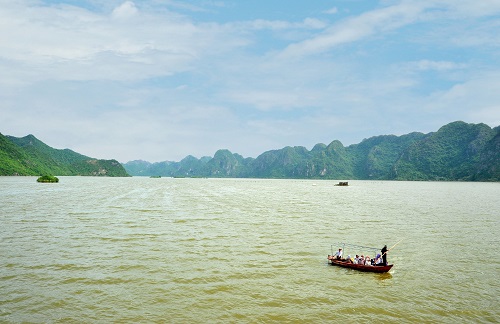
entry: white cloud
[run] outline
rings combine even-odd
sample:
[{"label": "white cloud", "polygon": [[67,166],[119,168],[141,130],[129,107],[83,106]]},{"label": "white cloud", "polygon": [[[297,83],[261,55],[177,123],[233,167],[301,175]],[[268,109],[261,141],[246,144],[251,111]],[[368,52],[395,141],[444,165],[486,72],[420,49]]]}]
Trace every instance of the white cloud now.
[{"label": "white cloud", "polygon": [[[500,89],[500,70],[499,70],[478,74],[477,74],[463,82],[457,83],[445,91],[437,92],[434,96],[429,106],[438,109],[445,109],[458,110],[462,111],[471,109],[471,113],[475,113],[478,109],[489,109],[494,106],[500,107],[500,92],[497,90]],[[497,113],[496,118],[499,117]]]},{"label": "white cloud", "polygon": [[324,21],[316,18],[306,18],[300,22],[292,22],[280,20],[273,20],[257,19],[250,21],[241,22],[235,23],[230,23],[229,27],[244,30],[271,30],[275,31],[295,29],[322,29],[328,26]]},{"label": "white cloud", "polygon": [[126,1],[112,11],[112,17],[116,19],[126,19],[134,16],[137,14],[138,10],[134,3],[131,1]]},{"label": "white cloud", "polygon": [[228,98],[234,101],[248,105],[249,104],[261,110],[267,111],[272,110],[277,108],[289,110],[294,108],[303,106],[305,98],[301,98],[301,94],[296,92],[284,90],[280,91],[274,90],[251,90],[243,92],[241,91],[236,91],[228,94]]},{"label": "white cloud", "polygon": [[413,22],[417,20],[420,13],[425,8],[417,3],[404,2],[400,4],[368,12],[361,15],[349,18],[338,23],[327,29],[319,35],[301,42],[289,45],[280,55],[284,57],[296,57],[324,52],[342,44],[357,41],[378,32],[389,31]]},{"label": "white cloud", "polygon": [[496,0],[484,0],[480,1],[470,0],[463,0],[459,1],[451,0],[429,0],[429,5],[434,6],[445,7],[448,9],[448,13],[458,18],[468,18],[475,17],[494,16],[499,14],[500,8],[500,2]]},{"label": "white cloud", "polygon": [[[281,54],[282,57],[298,57],[326,52],[342,44],[360,41],[371,36],[392,31],[411,24],[420,22],[439,21],[444,19],[459,22],[465,19],[475,19],[479,17],[493,17],[500,13],[500,1],[494,0],[487,0],[479,2],[469,0],[465,1],[445,0],[424,0],[420,1],[400,1],[382,8],[366,12],[358,16],[352,16],[340,21],[311,38],[287,46]],[[461,33],[457,35],[447,34],[447,41],[461,42],[478,45],[492,43],[499,45],[498,31],[492,35],[492,31],[499,28],[498,22],[488,23],[488,30],[481,30],[476,26],[468,27],[474,31],[464,30],[465,36]]]},{"label": "white cloud", "polygon": [[337,7],[334,7],[329,9],[325,11],[324,12],[324,13],[329,14],[334,14],[338,13],[338,11]]},{"label": "white cloud", "polygon": [[419,70],[432,70],[443,71],[450,70],[461,69],[465,67],[465,64],[458,64],[454,62],[446,61],[419,60],[421,61],[415,62],[411,65],[413,65]]},{"label": "white cloud", "polygon": [[[133,2],[127,1],[114,9],[110,16],[70,6],[58,7],[35,7],[29,1],[7,6],[0,9],[0,39],[0,57],[8,67],[16,64],[16,72],[4,76],[2,82],[13,84],[21,82],[34,82],[45,79],[74,80],[137,80],[189,70],[201,58],[243,45],[245,41],[240,41],[233,32],[220,25],[210,23],[204,24],[196,24],[181,16],[167,12],[138,14],[138,10]],[[14,78],[9,80],[4,77]]]},{"label": "white cloud", "polygon": [[394,69],[396,72],[394,73],[408,73],[413,74],[427,71],[448,72],[463,70],[468,68],[468,63],[459,63],[451,61],[439,61],[424,59],[421,60],[406,62],[398,64],[395,64]]}]

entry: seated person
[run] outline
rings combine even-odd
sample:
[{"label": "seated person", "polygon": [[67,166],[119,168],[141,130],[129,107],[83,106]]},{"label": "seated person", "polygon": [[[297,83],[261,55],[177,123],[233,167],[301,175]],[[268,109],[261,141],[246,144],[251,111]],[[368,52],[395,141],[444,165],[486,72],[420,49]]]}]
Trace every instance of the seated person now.
[{"label": "seated person", "polygon": [[337,260],[341,260],[342,258],[342,250],[341,248],[334,254],[333,258],[334,256]]}]

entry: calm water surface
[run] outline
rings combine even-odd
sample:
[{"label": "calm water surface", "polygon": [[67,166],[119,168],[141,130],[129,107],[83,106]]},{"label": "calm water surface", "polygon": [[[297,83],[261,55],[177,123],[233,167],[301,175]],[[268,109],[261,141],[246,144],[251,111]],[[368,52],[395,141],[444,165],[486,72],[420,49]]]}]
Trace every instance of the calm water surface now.
[{"label": "calm water surface", "polygon": [[[61,177],[59,184],[39,184],[34,177],[0,177],[0,323],[36,322],[97,322],[247,323],[298,322],[320,323],[338,321],[355,322],[382,321],[396,323],[428,322],[453,323],[460,322],[481,323],[500,322],[499,281],[500,183],[388,182],[350,181],[350,187],[335,187],[336,181],[228,179],[181,179]],[[332,243],[345,242],[381,248],[385,243],[390,247],[403,239],[389,254],[389,261],[395,265],[389,274],[365,273],[329,266],[326,259]],[[346,250],[350,254],[366,254],[372,251]]]}]

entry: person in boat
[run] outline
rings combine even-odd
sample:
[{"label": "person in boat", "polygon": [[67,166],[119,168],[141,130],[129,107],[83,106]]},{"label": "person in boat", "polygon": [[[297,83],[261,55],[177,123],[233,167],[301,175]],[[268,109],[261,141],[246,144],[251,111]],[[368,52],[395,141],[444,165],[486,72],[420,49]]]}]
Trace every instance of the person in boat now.
[{"label": "person in boat", "polygon": [[388,263],[387,262],[387,252],[390,250],[388,250],[386,245],[384,245],[384,246],[381,250],[383,262],[383,264],[385,267]]},{"label": "person in boat", "polygon": [[381,254],[379,254],[381,253],[377,254],[375,259],[374,262],[375,265],[380,265],[382,262]]},{"label": "person in boat", "polygon": [[332,256],[338,260],[341,260],[342,258],[342,250],[340,247],[339,250]]},{"label": "person in boat", "polygon": [[349,254],[345,260],[347,263],[354,263],[354,260]]},{"label": "person in boat", "polygon": [[360,259],[359,255],[356,255],[355,260],[354,258],[354,263],[357,264],[358,264]]}]

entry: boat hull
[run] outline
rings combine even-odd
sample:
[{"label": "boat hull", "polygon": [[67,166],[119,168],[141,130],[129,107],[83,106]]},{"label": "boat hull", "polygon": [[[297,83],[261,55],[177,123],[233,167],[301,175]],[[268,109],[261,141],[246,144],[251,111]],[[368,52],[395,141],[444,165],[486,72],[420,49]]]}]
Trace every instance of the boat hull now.
[{"label": "boat hull", "polygon": [[329,263],[332,265],[347,268],[353,269],[355,270],[367,272],[382,273],[388,272],[393,266],[394,265],[378,266],[374,266],[355,264],[339,260],[331,259],[330,258]]}]

